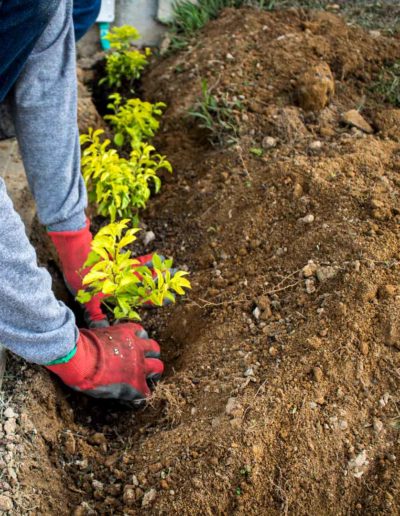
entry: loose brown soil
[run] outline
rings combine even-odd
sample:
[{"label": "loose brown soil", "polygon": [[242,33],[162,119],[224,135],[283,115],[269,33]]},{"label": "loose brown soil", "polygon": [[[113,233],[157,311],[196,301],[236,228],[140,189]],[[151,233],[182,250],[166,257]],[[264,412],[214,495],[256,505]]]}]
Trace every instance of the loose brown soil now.
[{"label": "loose brown soil", "polygon": [[[154,249],[175,257],[177,265],[189,267],[194,287],[187,301],[171,308],[144,314],[143,323],[160,342],[167,372],[148,408],[137,410],[111,402],[98,402],[75,395],[37,366],[29,367],[21,374],[19,361],[11,366],[20,379],[13,400],[23,405],[24,461],[18,473],[25,514],[294,514],[299,515],[400,514],[399,436],[400,320],[400,202],[400,111],[385,105],[369,89],[382,67],[400,57],[400,41],[349,26],[332,14],[291,10],[272,13],[244,10],[226,10],[218,21],[211,22],[187,51],[156,61],[144,79],[143,90],[149,100],[165,100],[169,106],[155,146],[172,161],[175,170],[142,218],[155,235]],[[245,109],[237,113],[241,133],[237,146],[213,149],[186,114],[199,95],[201,79],[206,77],[210,87],[241,99]],[[321,62],[328,64],[335,79],[335,94],[329,85],[328,106],[317,112],[304,112],[298,105],[298,88]],[[357,108],[375,131],[369,135],[341,123],[341,113]],[[265,146],[263,157],[254,156],[249,149]],[[276,138],[276,146],[269,147],[266,137]]]}]

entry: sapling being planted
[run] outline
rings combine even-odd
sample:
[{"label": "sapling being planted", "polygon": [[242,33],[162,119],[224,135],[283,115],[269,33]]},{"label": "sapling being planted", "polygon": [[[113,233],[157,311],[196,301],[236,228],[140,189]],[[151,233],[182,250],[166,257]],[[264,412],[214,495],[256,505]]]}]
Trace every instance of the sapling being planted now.
[{"label": "sapling being planted", "polygon": [[115,113],[104,117],[108,122],[109,120],[115,131],[114,142],[117,146],[121,146],[128,141],[133,149],[137,148],[142,141],[147,141],[154,136],[159,127],[160,123],[157,117],[162,116],[162,111],[167,105],[161,101],[154,104],[142,101],[136,97],[128,100],[123,104],[120,94],[116,93],[109,96],[112,101],[107,107]]},{"label": "sapling being planted", "polygon": [[132,47],[133,42],[141,37],[139,33],[134,27],[127,25],[119,27],[114,27],[105,38],[110,42],[111,52],[106,55],[106,70],[107,76],[100,81],[100,83],[106,82],[110,87],[114,86],[119,87],[126,81],[131,89],[133,81],[140,78],[141,73],[147,64],[151,52],[149,48],[145,49],[144,53]]},{"label": "sapling being planted", "polygon": [[129,218],[137,223],[138,210],[145,208],[152,191],[151,184],[156,194],[160,190],[161,181],[157,174],[162,170],[172,171],[171,165],[162,155],[155,153],[155,148],[145,143],[140,143],[131,151],[129,159],[121,158],[115,149],[109,148],[110,142],[107,138],[103,141],[99,138],[105,131],[89,129],[88,134],[82,135],[80,140],[82,145],[88,145],[83,149],[81,163],[83,176],[87,186],[90,201],[96,203],[98,213],[105,217],[110,217],[111,222],[115,221],[117,217]]},{"label": "sapling being planted", "polygon": [[125,219],[118,222],[110,224],[100,229],[91,244],[91,251],[83,268],[90,267],[90,272],[84,276],[82,283],[85,289],[78,292],[77,299],[80,303],[86,303],[96,295],[102,294],[102,302],[114,315],[115,319],[124,319],[141,320],[136,308],[146,305],[162,306],[166,301],[175,302],[176,294],[185,295],[185,289],[191,289],[190,281],[185,277],[189,274],[184,271],[175,271],[171,274],[172,259],[163,260],[157,254],[153,255],[152,268],[141,265],[139,261],[131,257],[131,252],[123,249],[136,240],[136,233],[141,230],[137,228],[128,228],[129,220]]}]

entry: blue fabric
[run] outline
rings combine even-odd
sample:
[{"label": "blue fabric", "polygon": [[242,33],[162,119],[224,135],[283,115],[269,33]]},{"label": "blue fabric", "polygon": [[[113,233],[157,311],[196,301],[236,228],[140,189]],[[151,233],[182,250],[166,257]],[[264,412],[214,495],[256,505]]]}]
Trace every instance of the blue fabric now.
[{"label": "blue fabric", "polygon": [[0,4],[0,102],[3,101],[18,77],[26,61],[34,46],[55,12],[61,0],[7,0]]},{"label": "blue fabric", "polygon": [[74,0],[73,7],[73,18],[75,34],[75,40],[78,41],[88,30],[95,22],[99,13],[101,5],[101,0]]},{"label": "blue fabric", "polygon": [[[0,102],[2,102],[15,83],[36,43],[51,19],[60,3],[60,0],[8,0],[0,3]],[[75,0],[73,4],[73,16],[76,41],[80,39],[95,21],[100,10],[101,0]]]},{"label": "blue fabric", "polygon": [[[80,154],[77,121],[77,92],[74,32],[72,18],[72,0],[59,0],[57,8],[29,55],[21,72],[7,98],[10,106],[25,169],[36,203],[40,220],[54,231],[81,229],[85,224],[86,191],[80,172]],[[50,275],[37,265],[35,253],[26,236],[22,221],[15,212],[2,180],[0,181],[0,343],[13,352],[32,362],[46,364],[68,354],[75,346],[78,336],[74,315],[64,304],[56,300],[52,292]]]}]

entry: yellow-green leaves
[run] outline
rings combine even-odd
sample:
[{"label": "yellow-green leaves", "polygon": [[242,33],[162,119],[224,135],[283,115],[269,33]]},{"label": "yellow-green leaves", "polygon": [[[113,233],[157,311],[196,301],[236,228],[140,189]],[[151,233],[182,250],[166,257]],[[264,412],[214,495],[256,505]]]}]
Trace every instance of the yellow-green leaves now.
[{"label": "yellow-green leaves", "polygon": [[119,217],[134,219],[137,215],[138,209],[145,208],[151,193],[151,184],[157,194],[161,186],[161,181],[157,174],[163,169],[172,172],[171,164],[162,156],[156,153],[154,147],[145,143],[139,142],[131,153],[129,159],[121,158],[115,149],[109,149],[110,139],[101,140],[104,130],[89,130],[88,134],[81,136],[81,144],[86,146],[83,151],[81,163],[82,171],[87,187],[90,201],[96,203],[98,214],[109,218],[113,222]]},{"label": "yellow-green leaves", "polygon": [[138,228],[128,228],[129,220],[125,219],[118,222],[109,224],[101,229],[94,238],[91,245],[92,250],[84,267],[91,267],[90,271],[83,279],[84,290],[78,291],[77,300],[82,303],[88,302],[91,298],[100,293],[106,296],[101,300],[108,308],[112,310],[116,319],[126,319],[141,320],[136,308],[148,304],[153,304],[161,307],[167,300],[175,303],[175,294],[184,295],[186,289],[191,289],[190,282],[186,277],[188,273],[184,271],[176,271],[171,275],[172,259],[163,260],[157,254],[153,256],[152,268],[140,265],[138,261],[131,257],[131,251],[123,251],[124,247],[135,241]]},{"label": "yellow-green leaves", "polygon": [[156,117],[162,116],[162,111],[166,106],[162,101],[154,104],[142,101],[137,98],[133,98],[122,104],[121,96],[117,93],[110,95],[111,102],[107,107],[112,110],[115,114],[105,116],[105,120],[109,120],[115,131],[114,142],[117,146],[122,146],[126,141],[130,144],[132,149],[137,148],[141,141],[147,141],[154,136],[159,127],[160,122]]},{"label": "yellow-green leaves", "polygon": [[146,48],[144,53],[136,49],[132,49],[132,43],[140,37],[139,32],[133,27],[127,25],[119,27],[114,27],[106,37],[110,42],[112,52],[106,56],[106,67],[107,77],[100,82],[107,82],[109,86],[113,86],[120,87],[124,80],[131,86],[133,81],[139,78],[141,73],[148,62],[148,57],[151,53],[150,49]]}]

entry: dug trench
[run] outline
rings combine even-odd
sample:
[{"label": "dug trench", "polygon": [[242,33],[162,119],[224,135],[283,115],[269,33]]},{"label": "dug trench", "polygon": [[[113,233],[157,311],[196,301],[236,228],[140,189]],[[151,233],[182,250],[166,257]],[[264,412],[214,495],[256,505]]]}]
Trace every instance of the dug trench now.
[{"label": "dug trench", "polygon": [[[143,326],[160,342],[167,373],[147,406],[141,409],[88,399],[71,392],[40,368],[12,359],[5,383],[20,414],[18,421],[22,449],[14,482],[18,487],[14,513],[58,514],[399,514],[400,491],[399,460],[400,297],[399,276],[400,112],[370,90],[383,65],[400,58],[400,40],[347,25],[341,18],[325,12],[289,11],[272,13],[229,9],[206,27],[186,50],[154,61],[143,80],[143,92],[149,101],[165,101],[168,106],[155,145],[174,165],[174,174],[163,179],[163,187],[141,218],[157,237],[145,251],[157,250],[190,269],[193,288],[186,300],[169,308],[143,313]],[[244,108],[234,113],[240,133],[235,146],[214,148],[186,114],[200,94],[202,79],[207,79],[210,88],[240,99]],[[307,113],[298,104],[298,85],[318,103],[329,90],[330,104]],[[335,80],[335,93],[328,87],[315,88],[315,65],[328,64]],[[361,107],[366,133],[350,120],[343,122],[342,114]],[[323,84],[331,84],[332,78],[324,77]]]}]

